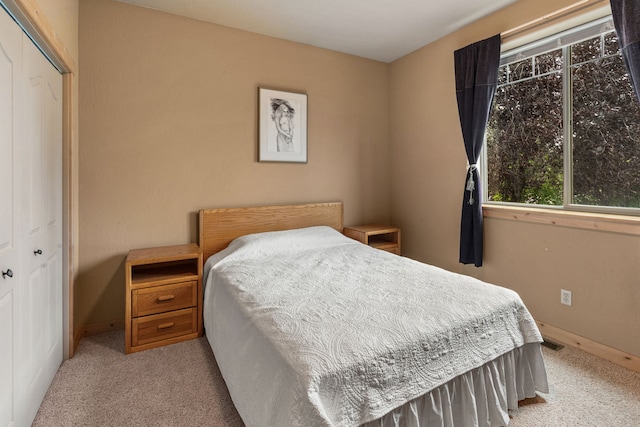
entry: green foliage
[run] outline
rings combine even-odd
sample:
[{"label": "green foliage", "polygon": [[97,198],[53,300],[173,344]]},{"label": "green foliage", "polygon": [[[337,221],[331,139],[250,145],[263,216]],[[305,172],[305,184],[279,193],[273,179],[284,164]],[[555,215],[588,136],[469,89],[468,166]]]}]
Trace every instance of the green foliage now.
[{"label": "green foliage", "polygon": [[[602,38],[598,37],[573,45],[569,50],[569,58],[564,58],[560,49],[505,65],[500,69],[500,81],[487,131],[488,189],[489,200],[562,206],[564,186],[564,154],[563,150],[564,126],[574,126],[567,133],[571,135],[572,177],[573,186],[572,203],[590,205],[640,207],[640,106],[630,85],[629,78],[618,50],[615,32],[610,32]],[[567,103],[571,108],[571,123],[563,123],[563,92],[562,63],[569,60],[572,99]]]},{"label": "green foliage", "polygon": [[[563,185],[562,180],[562,77],[558,70],[537,78],[521,80],[498,87],[487,132],[487,151],[490,200],[527,203],[562,204]],[[510,78],[513,70],[509,70]]]}]

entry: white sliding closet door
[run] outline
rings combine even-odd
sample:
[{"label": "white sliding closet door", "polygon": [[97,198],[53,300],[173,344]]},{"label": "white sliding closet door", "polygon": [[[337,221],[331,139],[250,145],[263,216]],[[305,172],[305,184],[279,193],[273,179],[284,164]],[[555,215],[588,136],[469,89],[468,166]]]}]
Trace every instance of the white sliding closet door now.
[{"label": "white sliding closet door", "polygon": [[[62,77],[29,39],[4,11],[0,9],[0,84],[1,158],[3,182],[0,186],[0,214],[2,221],[0,228],[0,266],[3,272],[13,271],[12,277],[6,273],[0,281],[0,376],[11,381],[0,381],[0,427],[30,425],[49,385],[62,361],[62,318],[62,96]],[[5,173],[5,165],[11,172]]]},{"label": "white sliding closet door", "polygon": [[19,116],[19,88],[22,77],[22,31],[8,16],[4,11],[0,9],[0,267],[2,274],[0,281],[0,379],[0,427],[10,426],[15,419],[14,412],[15,357],[14,345],[16,298],[15,293],[22,275],[19,266],[21,225],[19,189],[15,174],[20,171]]}]

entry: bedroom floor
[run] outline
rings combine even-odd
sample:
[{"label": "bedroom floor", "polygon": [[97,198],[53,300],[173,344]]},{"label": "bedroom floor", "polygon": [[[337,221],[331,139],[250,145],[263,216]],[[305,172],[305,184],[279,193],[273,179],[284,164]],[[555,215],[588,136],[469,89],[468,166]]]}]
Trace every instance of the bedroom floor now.
[{"label": "bedroom floor", "polygon": [[[198,426],[237,427],[243,424],[231,401],[206,338],[203,338],[124,356],[124,331],[116,331],[83,339],[74,358],[63,363],[54,380],[32,426],[60,427],[79,426]],[[580,350],[569,347],[556,351],[543,347],[551,390],[549,394],[525,402],[513,417],[510,427],[570,426],[640,426],[640,374],[595,357]]]}]

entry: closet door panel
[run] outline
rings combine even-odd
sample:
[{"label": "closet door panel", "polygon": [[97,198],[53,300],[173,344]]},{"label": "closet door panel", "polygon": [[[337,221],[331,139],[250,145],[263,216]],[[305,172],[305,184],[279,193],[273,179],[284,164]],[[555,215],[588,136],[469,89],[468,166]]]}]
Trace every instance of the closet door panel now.
[{"label": "closet door panel", "polygon": [[25,234],[31,242],[33,247],[37,246],[37,240],[42,231],[42,206],[43,192],[42,159],[43,155],[42,136],[43,92],[44,84],[42,75],[37,69],[37,64],[31,63],[25,57],[25,71],[30,75],[26,78],[24,139],[23,144],[24,161],[23,178],[26,190],[23,194],[23,203],[22,207]]},{"label": "closet door panel", "polygon": [[47,70],[48,74],[44,96],[44,111],[43,124],[46,143],[43,148],[43,173],[46,178],[44,182],[43,215],[43,224],[47,232],[57,233],[55,244],[62,244],[61,222],[62,218],[62,91],[62,84],[61,75],[49,65],[51,69]]},{"label": "closet door panel", "polygon": [[0,342],[4,343],[0,347],[0,376],[3,380],[0,383],[0,426],[5,427],[12,425],[14,420],[13,379],[14,368],[13,359],[13,292],[8,292],[0,296]]},{"label": "closet door panel", "polygon": [[38,268],[28,274],[27,280],[16,293],[18,305],[21,315],[16,322],[17,330],[16,334],[19,352],[17,358],[19,369],[16,378],[18,387],[24,389],[23,394],[29,395],[29,390],[42,372],[40,365],[43,358],[44,338],[42,326],[44,322],[43,314],[45,309],[43,292],[45,291],[42,268]]},{"label": "closet door panel", "polygon": [[[0,280],[0,427],[13,426],[16,422],[16,415],[14,411],[15,365],[15,327],[16,299],[15,292],[23,276],[20,264],[20,236],[21,228],[19,204],[20,182],[15,175],[20,167],[19,149],[20,107],[21,98],[20,91],[22,75],[22,32],[6,13],[0,10],[0,270],[5,273]],[[11,269],[12,277],[8,276]]]},{"label": "closet door panel", "polygon": [[52,301],[61,303],[63,295],[61,283],[62,267],[62,260],[59,252],[56,252],[53,256],[48,259],[45,272],[47,275],[45,307],[44,327],[45,359],[44,361],[46,370],[45,376],[48,378],[47,386],[53,378],[62,361],[62,319],[60,307],[56,304],[51,304]]},{"label": "closet door panel", "polygon": [[49,384],[45,376],[46,371],[45,360],[45,337],[46,283],[46,271],[42,266],[29,272],[25,282],[16,291],[16,307],[17,311],[15,319],[16,349],[15,390],[15,412],[18,420],[23,423],[30,423],[33,419]]},{"label": "closet door panel", "polygon": [[19,32],[11,31],[12,27],[6,28],[0,20],[0,150],[1,154],[0,159],[0,256],[15,248],[16,227],[15,197],[16,193],[14,172],[17,161],[17,144],[15,132],[18,125],[17,111],[13,109],[17,99],[17,81],[20,77],[20,52],[21,36]]},{"label": "closet door panel", "polygon": [[43,89],[43,147],[42,166],[43,176],[47,178],[43,181],[42,208],[42,224],[43,234],[40,249],[44,252],[36,257],[41,259],[46,277],[45,324],[44,323],[45,335],[44,363],[46,371],[45,376],[48,384],[62,362],[63,353],[62,340],[62,309],[63,305],[62,280],[62,97],[62,79],[60,74],[40,55],[45,85]]},{"label": "closet door panel", "polygon": [[16,319],[16,326],[20,334],[17,362],[20,366],[17,371],[16,382],[16,415],[25,420],[33,420],[46,391],[62,361],[62,269],[61,265],[62,255],[62,102],[62,77],[26,36],[23,36],[23,77],[24,99],[22,162],[23,166],[21,178],[26,188],[22,193],[21,204],[22,228],[21,255],[27,280],[17,298],[21,309]]},{"label": "closet door panel", "polygon": [[35,416],[44,395],[63,358],[62,309],[62,77],[8,15],[0,8],[0,268],[3,274],[0,278],[0,427],[30,425]]},{"label": "closet door panel", "polygon": [[62,136],[62,76],[47,62],[46,86],[44,96],[44,118],[45,139],[46,143],[43,148],[43,174],[47,177],[43,185],[43,225],[45,237],[42,243],[43,250],[42,261],[46,262],[47,286],[46,314],[45,325],[46,329],[45,338],[47,344],[45,351],[45,360],[47,384],[52,380],[63,359],[63,310],[62,251],[63,247],[62,236],[62,149],[63,145]]}]

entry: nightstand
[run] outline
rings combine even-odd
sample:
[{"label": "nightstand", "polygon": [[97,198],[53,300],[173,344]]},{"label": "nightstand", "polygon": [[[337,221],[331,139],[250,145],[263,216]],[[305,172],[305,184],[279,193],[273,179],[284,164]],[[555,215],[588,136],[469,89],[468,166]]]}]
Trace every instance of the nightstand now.
[{"label": "nightstand", "polygon": [[401,255],[401,248],[400,229],[396,227],[374,224],[368,224],[366,225],[362,225],[349,227],[345,227],[343,231],[344,235],[359,241],[372,247]]},{"label": "nightstand", "polygon": [[126,281],[125,336],[125,350],[127,354],[199,337],[203,334],[202,313],[202,252],[197,244],[180,245],[130,250],[125,262]]}]

